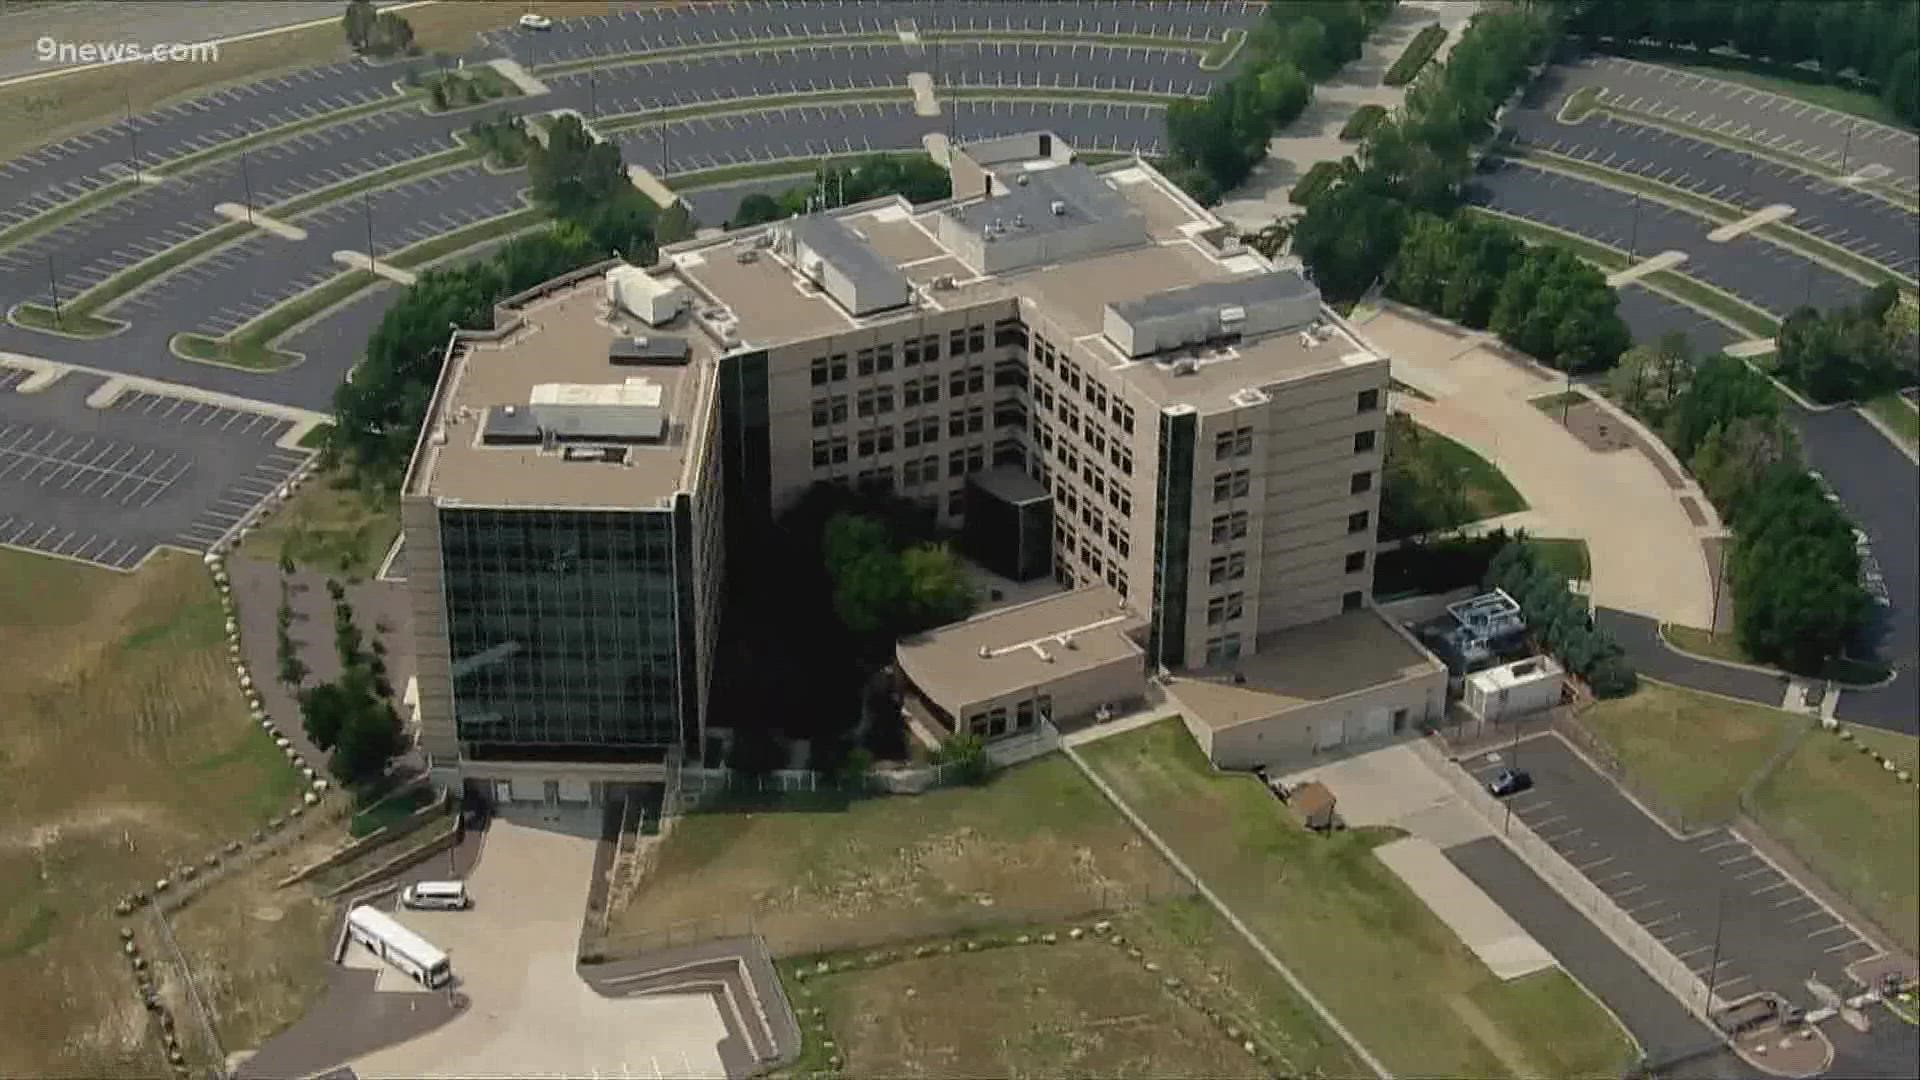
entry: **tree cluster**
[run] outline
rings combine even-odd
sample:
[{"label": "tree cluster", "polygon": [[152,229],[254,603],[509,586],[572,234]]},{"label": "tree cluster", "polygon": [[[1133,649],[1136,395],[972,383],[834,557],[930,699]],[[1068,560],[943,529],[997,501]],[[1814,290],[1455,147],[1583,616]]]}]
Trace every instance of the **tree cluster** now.
[{"label": "tree cluster", "polygon": [[1493,329],[1506,343],[1564,371],[1602,370],[1614,364],[1632,341],[1630,333],[1617,311],[1618,296],[1606,283],[1604,275],[1565,250],[1550,246],[1527,247],[1508,228],[1497,222],[1459,215],[1449,219],[1416,213],[1386,278],[1387,295],[1476,329]]},{"label": "tree cluster", "polygon": [[664,234],[691,235],[692,225],[685,212],[659,212],[627,182],[616,146],[593,142],[574,116],[554,122],[548,146],[528,145],[528,162],[536,199],[558,219],[545,231],[513,237],[491,256],[455,267],[427,270],[384,314],[352,379],[335,389],[335,421],[325,450],[330,461],[350,464],[364,487],[396,488],[417,437],[453,328],[491,328],[495,302],[572,270],[618,254],[637,264],[652,262],[657,223]]},{"label": "tree cluster", "polygon": [[364,637],[353,620],[353,611],[341,582],[330,578],[326,585],[335,611],[335,644],[343,672],[339,679],[299,691],[304,731],[319,749],[330,752],[329,770],[345,783],[356,784],[374,780],[383,775],[388,761],[403,748],[401,722],[390,701],[392,691],[384,660],[384,649],[376,642],[374,654],[363,651]]},{"label": "tree cluster", "polygon": [[921,543],[903,545],[883,520],[843,512],[827,522],[824,544],[827,574],[834,587],[834,612],[853,635],[887,644],[899,638],[966,617],[971,613],[977,599],[957,556],[945,544]]},{"label": "tree cluster", "polygon": [[780,220],[819,209],[849,205],[895,193],[916,204],[951,197],[951,175],[925,154],[872,154],[849,166],[822,166],[809,184],[792,186],[776,194],[754,193],[743,197],[727,224],[733,229]]},{"label": "tree cluster", "polygon": [[1696,52],[1705,57],[1717,50],[1733,49],[1751,61],[1762,61],[1790,76],[1806,78],[1810,67],[1830,82],[1862,83],[1878,87],[1888,108],[1911,124],[1920,124],[1920,6],[1908,0],[1720,0],[1711,3],[1662,0],[1562,0],[1571,30],[1627,49],[1647,44]]},{"label": "tree cluster", "polygon": [[1524,620],[1536,643],[1559,658],[1568,670],[1584,679],[1597,697],[1608,698],[1629,695],[1637,686],[1637,673],[1607,630],[1594,626],[1586,603],[1569,592],[1565,578],[1540,562],[1521,534],[1499,551],[1489,565],[1484,585],[1500,588],[1520,604]]},{"label": "tree cluster", "polygon": [[1448,214],[1459,204],[1461,188],[1470,172],[1473,146],[1492,134],[1494,114],[1549,52],[1558,28],[1550,13],[1515,7],[1484,10],[1476,16],[1434,77],[1423,79],[1409,92],[1402,110],[1380,124],[1363,140],[1357,156],[1343,160],[1338,179],[1310,202],[1295,231],[1294,250],[1306,263],[1323,293],[1335,301],[1356,299],[1375,283],[1393,262],[1412,211]]},{"label": "tree cluster", "polygon": [[371,0],[349,0],[342,22],[347,41],[355,52],[378,57],[413,54],[418,52],[412,27],[405,18],[393,12],[376,11]]},{"label": "tree cluster", "polygon": [[1914,382],[1920,367],[1913,341],[1903,334],[1891,317],[1899,300],[1898,288],[1890,282],[1876,287],[1857,305],[1824,312],[1806,306],[1791,312],[1777,335],[1776,372],[1783,381],[1820,403],[1864,400]]},{"label": "tree cluster", "polygon": [[735,503],[727,522],[729,578],[711,715],[734,732],[731,767],[763,771],[786,759],[778,738],[810,740],[809,768],[837,771],[857,746],[881,760],[900,760],[907,751],[897,678],[892,670],[894,635],[970,613],[972,597],[944,549],[934,520],[925,507],[891,494],[820,483],[774,520]]},{"label": "tree cluster", "polygon": [[1167,110],[1168,175],[1198,201],[1211,205],[1244,179],[1264,157],[1273,133],[1300,115],[1312,98],[1312,86],[1360,55],[1367,34],[1391,13],[1397,0],[1300,0],[1268,6],[1260,24],[1252,31],[1245,47],[1248,58],[1235,76],[1216,85],[1206,98],[1176,102]]},{"label": "tree cluster", "polygon": [[[309,673],[307,667],[298,654],[297,644],[291,634],[291,626],[294,619],[294,611],[292,605],[292,584],[283,576],[280,583],[281,591],[281,601],[276,613],[277,634],[276,647],[276,656],[279,680],[291,688],[297,689]],[[283,575],[292,561],[283,555],[282,562]]]},{"label": "tree cluster", "polygon": [[1623,403],[1657,427],[1734,531],[1728,582],[1738,639],[1750,656],[1805,673],[1816,673],[1832,657],[1842,654],[1868,611],[1852,523],[1807,472],[1795,433],[1781,413],[1780,400],[1769,381],[1739,360],[1719,354],[1693,365],[1682,342],[1669,337],[1657,347],[1632,349],[1614,376]]},{"label": "tree cluster", "polygon": [[1380,536],[1384,540],[1426,536],[1455,530],[1475,517],[1468,493],[1470,479],[1463,458],[1429,451],[1435,436],[1401,413],[1393,413],[1388,416],[1386,446],[1381,477]]},{"label": "tree cluster", "polygon": [[479,147],[493,164],[502,168],[515,168],[525,164],[532,152],[534,141],[527,131],[523,120],[517,115],[503,112],[495,118],[477,120],[470,125],[468,132],[473,144]]}]

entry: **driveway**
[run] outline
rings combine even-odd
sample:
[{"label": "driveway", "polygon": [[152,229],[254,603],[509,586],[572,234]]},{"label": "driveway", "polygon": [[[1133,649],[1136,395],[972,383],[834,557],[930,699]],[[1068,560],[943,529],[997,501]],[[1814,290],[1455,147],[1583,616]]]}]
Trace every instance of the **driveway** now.
[{"label": "driveway", "polygon": [[1711,577],[1697,532],[1681,503],[1681,492],[1670,486],[1648,456],[1628,448],[1602,453],[1589,448],[1528,400],[1564,390],[1563,382],[1481,346],[1484,337],[1395,311],[1382,311],[1360,325],[1362,334],[1392,359],[1394,377],[1433,396],[1431,403],[1402,394],[1395,403],[1421,424],[1472,448],[1498,467],[1526,500],[1539,535],[1585,539],[1591,552],[1593,603],[1685,625],[1708,626],[1712,612]]},{"label": "driveway", "polygon": [[560,825],[508,814],[489,823],[486,854],[468,882],[476,905],[466,912],[398,912],[396,918],[450,954],[455,974],[455,989],[471,1002],[460,1017],[416,1039],[362,1057],[352,1065],[359,1077],[563,1075],[640,1076],[725,1076],[716,1047],[728,1034],[711,996],[671,995],[611,1000],[596,993],[576,973],[576,952],[599,832],[598,815],[577,813]]}]

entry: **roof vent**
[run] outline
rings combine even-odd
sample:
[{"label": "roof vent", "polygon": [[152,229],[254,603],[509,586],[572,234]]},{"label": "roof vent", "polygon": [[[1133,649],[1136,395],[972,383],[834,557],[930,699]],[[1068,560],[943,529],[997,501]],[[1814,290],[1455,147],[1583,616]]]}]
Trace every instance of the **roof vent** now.
[{"label": "roof vent", "polygon": [[1026,225],[1023,214],[1016,214],[1014,218],[1013,223],[1015,229],[1025,229]]},{"label": "roof vent", "polygon": [[983,659],[990,659],[994,655],[992,650],[989,646],[981,645],[978,651],[978,655]]},{"label": "roof vent", "polygon": [[1065,216],[1067,207],[1064,200],[1055,199],[1050,202],[1050,211],[1055,216]]},{"label": "roof vent", "polygon": [[1030,177],[1024,173],[1016,176],[1016,185],[1023,187],[1028,186],[1030,182]]}]

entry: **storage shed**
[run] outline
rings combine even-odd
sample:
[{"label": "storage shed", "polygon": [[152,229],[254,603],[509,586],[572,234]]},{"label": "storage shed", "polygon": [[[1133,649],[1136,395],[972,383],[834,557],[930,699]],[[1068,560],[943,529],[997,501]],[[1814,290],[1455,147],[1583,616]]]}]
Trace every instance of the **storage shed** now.
[{"label": "storage shed", "polygon": [[1563,668],[1550,657],[1536,656],[1471,674],[1465,681],[1464,707],[1477,718],[1488,721],[1522,717],[1543,711],[1559,703],[1563,686]]}]

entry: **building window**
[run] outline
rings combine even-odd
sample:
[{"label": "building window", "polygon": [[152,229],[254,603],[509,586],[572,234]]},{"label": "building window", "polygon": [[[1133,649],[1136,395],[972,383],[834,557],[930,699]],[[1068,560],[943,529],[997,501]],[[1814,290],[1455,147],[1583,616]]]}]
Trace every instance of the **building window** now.
[{"label": "building window", "polygon": [[985,430],[985,409],[981,406],[974,406],[963,410],[955,410],[948,415],[948,434],[953,437],[959,437],[968,434],[977,434]]},{"label": "building window", "polygon": [[1356,454],[1371,451],[1376,445],[1377,434],[1375,430],[1369,429],[1354,433],[1354,450]]},{"label": "building window", "polygon": [[844,436],[826,439],[815,439],[812,444],[812,460],[815,467],[844,463],[847,459],[847,440]]},{"label": "building window", "polygon": [[1243,613],[1244,594],[1239,592],[1232,592],[1220,597],[1209,599],[1207,611],[1207,621],[1209,625],[1215,625],[1240,618]]},{"label": "building window", "polygon": [[891,452],[894,448],[894,431],[890,426],[860,433],[856,447],[857,456],[866,457]]},{"label": "building window", "polygon": [[982,326],[973,326],[968,328],[968,353],[978,353],[986,350],[986,328]]},{"label": "building window", "polygon": [[1211,540],[1215,543],[1246,538],[1248,531],[1248,514],[1242,510],[1216,515],[1211,520]]},{"label": "building window", "polygon": [[889,343],[876,346],[875,351],[875,367],[877,372],[884,373],[892,371],[894,366],[893,346]]},{"label": "building window", "polygon": [[1224,663],[1238,658],[1241,651],[1241,637],[1237,632],[1211,637],[1207,641],[1206,662],[1210,665]]},{"label": "building window", "polygon": [[962,476],[985,468],[985,448],[981,446],[974,446],[950,451],[948,457],[948,474],[950,478]]},{"label": "building window", "polygon": [[946,512],[948,516],[959,516],[964,513],[965,501],[965,495],[964,490],[954,490],[948,494],[946,502]]},{"label": "building window", "polygon": [[1349,534],[1364,532],[1370,527],[1370,515],[1368,511],[1360,511],[1349,515],[1348,520],[1348,530]]},{"label": "building window", "polygon": [[1213,501],[1223,501],[1247,496],[1250,489],[1250,475],[1247,469],[1239,469],[1216,474],[1213,483]]},{"label": "building window", "polygon": [[951,356],[957,356],[964,355],[966,348],[966,333],[965,328],[957,328],[949,331],[947,353]]},{"label": "building window", "polygon": [[1357,411],[1361,413],[1372,412],[1378,410],[1380,392],[1376,387],[1359,392],[1357,396]]},{"label": "building window", "polygon": [[1213,557],[1209,561],[1209,584],[1215,584],[1244,579],[1247,558],[1243,552],[1232,552],[1227,554]]},{"label": "building window", "polygon": [[1371,490],[1373,477],[1371,471],[1363,471],[1352,475],[1350,483],[1350,493],[1355,494],[1360,494]]},{"label": "building window", "polygon": [[1252,452],[1252,427],[1243,427],[1217,433],[1215,439],[1215,460],[1222,460],[1233,457],[1246,456]]},{"label": "building window", "polygon": [[902,367],[908,367],[916,366],[920,361],[921,353],[919,339],[909,339],[902,343]]},{"label": "building window", "polygon": [[822,427],[832,423],[844,423],[847,418],[847,398],[843,394],[827,398],[814,399],[811,408],[812,427]]},{"label": "building window", "polygon": [[830,357],[824,357],[813,359],[811,367],[811,381],[813,385],[824,385],[831,381],[839,381],[846,378],[846,354],[835,354]]},{"label": "building window", "polygon": [[1363,604],[1363,593],[1358,590],[1345,592],[1342,602],[1344,612],[1352,612],[1360,609]]},{"label": "building window", "polygon": [[875,372],[873,348],[863,348],[856,351],[856,373],[860,376],[871,376]]},{"label": "building window", "polygon": [[1345,571],[1349,573],[1358,572],[1365,569],[1367,556],[1364,550],[1349,552],[1345,560]]}]

